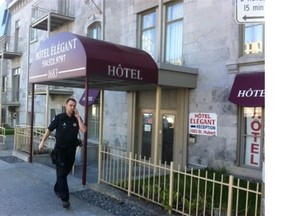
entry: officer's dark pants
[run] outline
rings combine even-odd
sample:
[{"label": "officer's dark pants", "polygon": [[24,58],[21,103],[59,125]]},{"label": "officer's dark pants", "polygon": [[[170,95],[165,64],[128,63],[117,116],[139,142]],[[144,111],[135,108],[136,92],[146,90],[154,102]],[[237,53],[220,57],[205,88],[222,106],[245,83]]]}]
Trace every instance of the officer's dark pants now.
[{"label": "officer's dark pants", "polygon": [[58,193],[59,194],[62,201],[68,201],[69,199],[69,190],[67,181],[67,177],[69,174],[73,166],[75,159],[76,147],[70,147],[66,149],[62,149],[58,147],[56,147],[57,156],[56,169],[57,180],[54,186],[54,191]]}]

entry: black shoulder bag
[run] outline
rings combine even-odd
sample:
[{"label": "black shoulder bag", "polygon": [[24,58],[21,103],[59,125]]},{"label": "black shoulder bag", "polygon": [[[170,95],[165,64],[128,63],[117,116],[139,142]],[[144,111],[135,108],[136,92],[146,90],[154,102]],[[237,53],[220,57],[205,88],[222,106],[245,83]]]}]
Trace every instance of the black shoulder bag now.
[{"label": "black shoulder bag", "polygon": [[81,147],[83,146],[82,138],[81,137],[80,132],[78,132],[78,136],[76,146],[77,148],[78,146]]}]

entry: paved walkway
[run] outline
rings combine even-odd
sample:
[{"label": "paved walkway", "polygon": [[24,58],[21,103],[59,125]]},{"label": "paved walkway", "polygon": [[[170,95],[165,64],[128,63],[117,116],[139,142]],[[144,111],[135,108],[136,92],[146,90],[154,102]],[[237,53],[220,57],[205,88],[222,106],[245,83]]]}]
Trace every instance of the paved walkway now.
[{"label": "paved walkway", "polygon": [[[108,216],[113,214],[95,206],[80,200],[72,195],[70,196],[71,209],[63,209],[61,200],[53,193],[53,186],[55,182],[55,169],[46,166],[39,163],[31,163],[19,161],[8,162],[4,160],[6,158],[1,156],[0,163],[0,171],[1,175],[0,180],[0,216],[8,215],[15,216],[29,215],[33,216],[48,215],[75,215],[79,216],[84,215],[95,215]],[[73,192],[86,189],[89,187],[81,185],[81,180],[72,176],[68,176],[68,181],[70,192]]]},{"label": "paved walkway", "polygon": [[[95,215],[98,216],[114,216],[109,212],[104,210],[79,199],[72,195],[70,197],[71,208],[67,209],[63,209],[61,200],[54,194],[53,189],[55,181],[55,169],[40,163],[34,162],[33,163],[25,162],[11,155],[11,147],[8,146],[7,150],[0,150],[0,216],[35,216],[64,215],[91,216]],[[68,178],[70,193],[87,189],[90,187],[88,186],[83,186],[80,179],[70,175]],[[10,145],[8,141],[6,145]]]},{"label": "paved walkway", "polygon": [[[53,189],[56,177],[56,171],[49,160],[46,164],[35,160],[31,163],[22,160],[12,155],[13,145],[13,136],[7,136],[7,150],[0,150],[0,216],[52,216],[57,215],[62,216],[66,215],[89,216],[105,216],[126,215],[169,215],[162,208],[154,207],[145,202],[141,202],[136,199],[128,199],[127,194],[108,185],[95,183],[97,179],[97,166],[94,162],[88,163],[87,174],[87,180],[86,185],[82,185],[82,171],[81,167],[76,167],[75,174],[68,176],[68,183],[70,191],[70,199],[71,207],[68,209],[63,209],[61,200],[54,194]],[[97,196],[101,203],[100,207],[78,198],[76,194],[84,194],[90,190],[100,193]],[[101,208],[102,204],[107,204],[108,201],[110,208],[106,207],[107,211]],[[89,197],[95,199],[88,195],[84,195]],[[114,215],[110,212],[116,212]],[[103,194],[104,198],[100,199]],[[117,205],[121,202],[121,206]],[[129,212],[126,208],[130,208]],[[106,198],[106,195],[111,198]],[[119,212],[121,207],[121,214]],[[117,200],[116,202],[111,200]]]}]

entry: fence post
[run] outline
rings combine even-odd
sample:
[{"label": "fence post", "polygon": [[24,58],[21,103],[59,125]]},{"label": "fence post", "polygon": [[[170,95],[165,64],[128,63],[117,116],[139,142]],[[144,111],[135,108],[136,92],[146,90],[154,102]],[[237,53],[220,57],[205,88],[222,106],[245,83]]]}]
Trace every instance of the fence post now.
[{"label": "fence post", "polygon": [[131,191],[132,177],[132,152],[130,152],[129,154],[129,158],[128,173],[128,197],[132,196],[131,195]]},{"label": "fence post", "polygon": [[229,181],[228,196],[227,211],[227,216],[231,216],[232,215],[232,211],[233,197],[233,188],[234,176],[230,175],[229,175]]},{"label": "fence post", "polygon": [[174,174],[173,176],[174,163],[172,160],[170,163],[170,176],[169,191],[169,214],[173,213],[172,212],[173,200],[173,186]]}]

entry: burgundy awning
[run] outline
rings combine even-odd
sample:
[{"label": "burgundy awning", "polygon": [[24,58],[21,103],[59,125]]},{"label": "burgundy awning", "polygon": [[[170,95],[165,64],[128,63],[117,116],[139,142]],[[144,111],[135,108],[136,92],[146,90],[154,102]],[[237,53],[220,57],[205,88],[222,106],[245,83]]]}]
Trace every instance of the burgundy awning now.
[{"label": "burgundy awning", "polygon": [[[88,92],[88,105],[90,105],[94,103],[98,96],[100,92],[99,90],[95,89],[89,89]],[[82,96],[79,101],[79,105],[80,104],[83,106],[85,106],[85,99],[86,101],[85,95],[85,91],[84,91]]]},{"label": "burgundy awning", "polygon": [[98,89],[125,90],[133,90],[133,87],[141,86],[157,85],[158,81],[158,69],[157,65],[151,56],[146,52],[142,50],[134,48],[111,43],[105,41],[93,39],[67,32],[61,32],[49,38],[41,43],[38,49],[35,53],[31,65],[29,76],[29,82],[50,85],[56,85],[85,88],[85,78],[88,77],[89,81],[89,85]]},{"label": "burgundy awning", "polygon": [[265,76],[264,72],[255,72],[253,73],[245,73],[237,74],[234,81],[228,100],[240,106],[247,107],[264,107],[265,105]]}]

